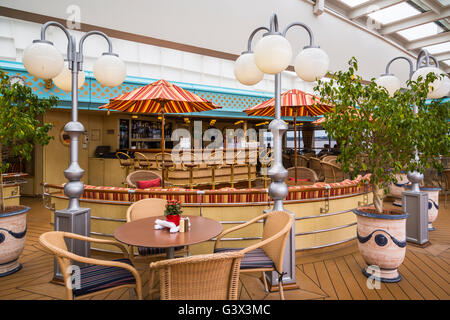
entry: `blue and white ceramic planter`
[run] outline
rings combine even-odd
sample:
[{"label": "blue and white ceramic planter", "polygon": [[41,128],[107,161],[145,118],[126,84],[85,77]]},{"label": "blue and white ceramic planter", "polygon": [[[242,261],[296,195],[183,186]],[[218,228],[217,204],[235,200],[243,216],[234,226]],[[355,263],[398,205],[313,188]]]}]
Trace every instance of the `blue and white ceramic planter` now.
[{"label": "blue and white ceramic planter", "polygon": [[31,208],[24,206],[16,206],[13,211],[0,214],[0,277],[6,276],[14,273],[20,270],[23,266],[17,261],[24,248],[27,228],[26,221],[26,214]]},{"label": "blue and white ceramic planter", "polygon": [[363,270],[363,274],[374,279],[384,282],[397,282],[401,280],[401,276],[398,271],[398,267],[402,264],[406,251],[406,218],[409,216],[400,211],[385,212],[388,214],[377,214],[374,207],[362,207],[352,211],[357,215],[357,229],[358,247],[361,254],[367,265]]},{"label": "blue and white ceramic planter", "polygon": [[438,217],[439,203],[439,193],[441,189],[437,187],[421,187],[420,190],[424,192],[427,192],[428,196],[428,230],[430,231],[434,231],[435,229],[432,224],[436,219]]}]

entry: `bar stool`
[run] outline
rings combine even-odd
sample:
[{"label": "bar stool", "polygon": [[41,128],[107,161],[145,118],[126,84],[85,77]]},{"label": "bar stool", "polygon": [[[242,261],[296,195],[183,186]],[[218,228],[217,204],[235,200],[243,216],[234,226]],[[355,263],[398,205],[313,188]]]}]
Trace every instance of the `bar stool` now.
[{"label": "bar stool", "polygon": [[215,171],[221,168],[223,164],[223,160],[222,155],[223,157],[223,152],[212,152],[209,157],[205,159],[206,166],[210,168],[211,170],[211,181],[212,189],[215,190],[216,183],[215,178]]},{"label": "bar stool", "polygon": [[162,185],[163,189],[165,187],[165,183],[168,182],[168,171],[170,170],[174,170],[174,165],[172,159],[172,155],[169,153],[159,153],[155,155],[156,167],[162,172],[161,177],[162,175]]},{"label": "bar stool", "polygon": [[140,169],[145,170],[149,170],[152,166],[152,164],[149,158],[142,153],[138,152],[136,152],[134,153],[135,159],[136,164],[137,162],[137,167]]},{"label": "bar stool", "polygon": [[263,172],[264,189],[268,187],[267,181],[270,179],[267,176],[267,168],[271,166],[273,162],[272,152],[271,150],[267,150],[263,155],[260,154],[261,169]]},{"label": "bar stool", "polygon": [[[246,162],[248,170],[248,188],[251,189],[252,187],[252,171],[251,173],[252,167],[256,167],[257,156],[257,152],[256,150],[252,151],[249,150],[248,154],[246,156]],[[254,162],[253,164],[251,163]]]},{"label": "bar stool", "polygon": [[[134,160],[127,154],[123,152],[116,152],[116,156],[119,161],[120,166],[124,171],[125,169],[125,180],[128,175],[129,175],[131,167],[132,168],[134,168]],[[126,182],[121,182],[125,185],[126,185]]]},{"label": "bar stool", "polygon": [[189,185],[190,189],[193,189],[194,185],[193,178],[193,172],[195,168],[198,169],[199,169],[200,165],[200,160],[199,162],[194,153],[191,153],[191,157],[189,161],[185,161],[181,162],[182,169],[185,170],[189,171]]}]

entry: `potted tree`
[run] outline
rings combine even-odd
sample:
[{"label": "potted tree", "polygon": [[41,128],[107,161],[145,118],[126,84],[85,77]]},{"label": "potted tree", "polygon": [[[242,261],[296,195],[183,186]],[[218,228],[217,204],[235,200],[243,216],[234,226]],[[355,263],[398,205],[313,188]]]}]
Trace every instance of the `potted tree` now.
[{"label": "potted tree", "polygon": [[26,161],[30,160],[35,142],[45,146],[52,137],[47,136],[52,124],[43,124],[36,118],[56,104],[58,98],[39,99],[37,95],[33,94],[31,88],[17,83],[12,84],[4,71],[0,70],[0,277],[11,274],[21,269],[18,259],[25,245],[26,225],[26,214],[31,208],[24,206],[6,206],[4,201],[3,182],[2,174],[8,169],[9,164],[2,161],[2,149],[8,149],[10,155],[18,156]]},{"label": "potted tree", "polygon": [[[336,72],[329,82],[319,81],[316,88],[323,100],[334,105],[334,111],[325,115],[324,129],[340,144],[341,153],[337,159],[345,172],[367,172],[371,174],[368,182],[373,195],[373,206],[361,207],[353,211],[357,216],[357,229],[358,247],[368,267],[362,271],[367,276],[372,275],[376,265],[379,280],[386,282],[399,282],[401,277],[397,270],[403,261],[406,249],[406,219],[408,214],[396,209],[383,208],[383,197],[390,183],[397,183],[396,177],[403,172],[422,172],[430,166],[441,168],[436,158],[440,155],[446,156],[449,152],[448,124],[446,120],[449,116],[448,103],[443,104],[435,100],[428,104],[425,103],[430,84],[436,79],[436,75],[429,73],[425,79],[419,78],[416,82],[408,80],[406,90],[399,90],[391,98],[385,89],[377,85],[374,78],[368,83],[364,83],[361,77],[356,74],[358,67],[356,59],[352,58],[349,62],[348,70]],[[413,105],[417,106],[417,115],[413,111]],[[415,149],[420,156],[415,160]]]}]

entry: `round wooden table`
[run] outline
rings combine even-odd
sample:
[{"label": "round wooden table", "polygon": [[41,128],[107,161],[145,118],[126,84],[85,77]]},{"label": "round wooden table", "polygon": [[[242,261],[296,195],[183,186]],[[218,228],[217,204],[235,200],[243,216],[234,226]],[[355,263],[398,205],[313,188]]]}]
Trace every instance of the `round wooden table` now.
[{"label": "round wooden table", "polygon": [[126,223],[115,230],[114,235],[117,240],[128,245],[143,247],[166,248],[166,256],[170,259],[174,257],[174,247],[190,245],[206,241],[218,235],[222,232],[222,225],[218,222],[208,218],[197,216],[181,216],[190,218],[191,228],[185,232],[170,233],[168,228],[158,230],[154,229],[155,219],[165,220],[165,216],[157,216],[137,220]]}]

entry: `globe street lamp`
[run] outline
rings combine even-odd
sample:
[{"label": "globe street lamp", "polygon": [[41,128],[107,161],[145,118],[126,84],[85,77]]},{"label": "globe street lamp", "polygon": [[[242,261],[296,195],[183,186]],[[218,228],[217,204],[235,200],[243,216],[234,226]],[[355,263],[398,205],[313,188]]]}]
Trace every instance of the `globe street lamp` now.
[{"label": "globe street lamp", "polygon": [[[394,61],[403,59],[407,61],[409,65],[409,79],[416,82],[419,77],[425,78],[429,72],[436,74],[439,78],[429,84],[430,88],[427,98],[438,99],[448,94],[450,87],[450,80],[440,68],[437,59],[429,54],[426,50],[422,49],[417,57],[416,70],[414,70],[414,65],[412,60],[408,57],[399,56],[394,58],[387,64],[385,73],[375,80],[377,84],[385,88],[392,97],[396,91],[400,89],[401,85],[400,80],[394,75],[389,72],[389,68]],[[407,173],[408,180],[412,183],[410,191],[403,192],[403,209],[411,215],[407,221],[407,240],[421,244],[428,242],[428,195],[424,192],[420,192],[420,184],[424,177],[424,175],[416,171]],[[415,154],[415,161],[419,160],[418,151],[416,147]],[[417,115],[418,109],[414,104],[413,109],[414,115]],[[430,60],[434,60],[434,66],[430,66]]]},{"label": "globe street lamp", "polygon": [[[125,65],[112,50],[112,43],[107,35],[99,31],[90,31],[82,36],[79,43],[79,51],[77,51],[76,40],[74,36],[70,34],[68,29],[58,22],[51,21],[44,24],[41,29],[41,40],[34,40],[32,44],[25,49],[23,56],[23,63],[27,71],[34,76],[44,79],[53,79],[57,86],[66,91],[71,91],[72,107],[72,120],[65,125],[64,129],[70,137],[70,165],[64,172],[65,177],[70,181],[64,185],[64,193],[69,199],[68,209],[55,211],[55,230],[73,232],[90,237],[90,208],[80,208],[79,200],[84,190],[84,185],[80,180],[84,173],[78,162],[78,154],[79,136],[85,132],[85,128],[78,120],[78,89],[83,83],[79,78],[84,78],[83,67],[83,45],[86,38],[92,35],[100,35],[108,42],[108,51],[101,56],[94,65],[94,75],[101,84],[107,86],[116,86],[122,83],[127,75]],[[46,31],[49,26],[55,26],[61,29],[66,35],[68,39],[66,65],[62,55],[45,36]],[[90,247],[87,242],[76,242],[72,240],[67,248],[78,255],[89,256]],[[55,263],[55,278],[61,279],[61,275]]]},{"label": "globe street lamp", "polygon": [[[268,173],[272,181],[269,187],[269,195],[274,199],[273,211],[284,211],[283,200],[288,195],[288,188],[284,181],[287,176],[287,172],[282,163],[282,138],[288,127],[285,121],[281,120],[281,72],[289,66],[292,58],[292,48],[286,37],[287,30],[295,26],[303,27],[308,33],[310,42],[297,56],[294,61],[295,71],[300,78],[306,81],[314,81],[323,77],[328,72],[329,59],[326,53],[314,44],[314,39],[311,29],[303,23],[295,22],[288,25],[283,32],[279,32],[277,15],[272,14],[269,27],[258,27],[249,35],[247,50],[240,55],[236,61],[234,71],[237,80],[244,85],[253,85],[257,83],[263,78],[263,74],[274,74],[275,78],[275,119],[270,122],[269,127],[273,136],[273,163]],[[283,284],[295,283],[295,223],[291,230],[286,247],[283,273]],[[256,33],[263,30],[267,31],[255,46],[254,53],[251,48],[252,40]],[[272,284],[277,284],[279,279],[273,273],[270,279]]]}]

